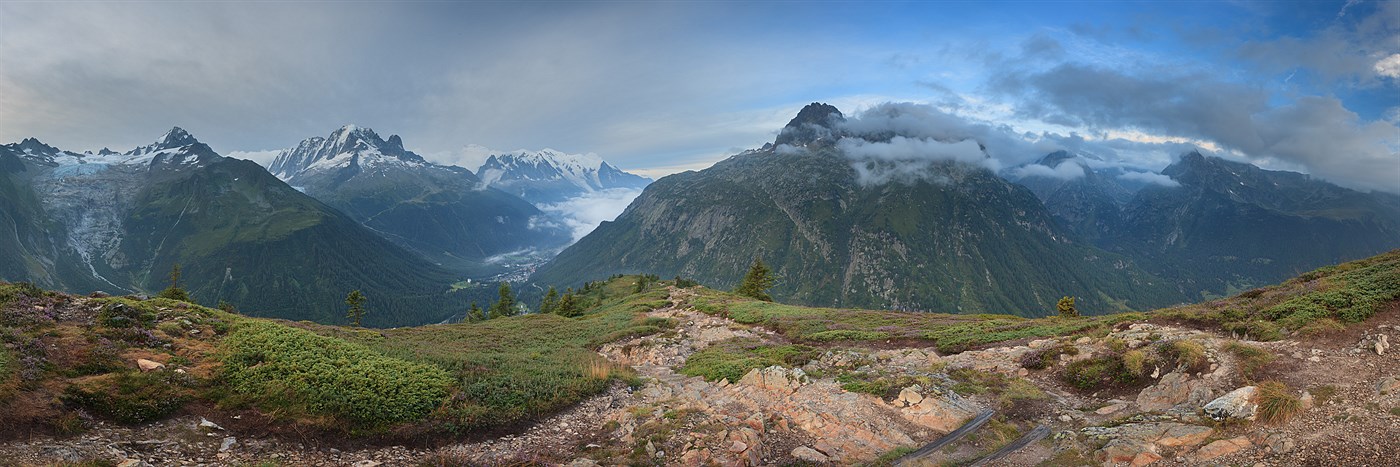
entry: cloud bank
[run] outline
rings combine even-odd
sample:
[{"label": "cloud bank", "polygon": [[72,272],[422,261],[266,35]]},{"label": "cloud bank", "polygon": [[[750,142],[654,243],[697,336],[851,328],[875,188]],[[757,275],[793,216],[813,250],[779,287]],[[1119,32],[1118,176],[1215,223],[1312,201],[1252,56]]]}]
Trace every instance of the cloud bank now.
[{"label": "cloud bank", "polygon": [[639,189],[615,188],[589,193],[557,203],[542,204],[538,207],[551,218],[556,220],[571,232],[573,241],[577,241],[599,226],[602,222],[614,220],[643,191]]}]

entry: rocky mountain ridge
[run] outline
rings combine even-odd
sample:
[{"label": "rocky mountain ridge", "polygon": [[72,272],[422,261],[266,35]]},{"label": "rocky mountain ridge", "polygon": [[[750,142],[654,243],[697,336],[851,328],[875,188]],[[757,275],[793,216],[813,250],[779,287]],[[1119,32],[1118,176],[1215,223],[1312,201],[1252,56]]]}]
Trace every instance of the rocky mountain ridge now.
[{"label": "rocky mountain ridge", "polygon": [[568,154],[550,149],[537,151],[520,150],[489,156],[476,172],[485,184],[514,194],[536,204],[557,202],[598,191],[614,189],[642,189],[652,181],[648,178],[642,177],[620,170],[594,154]]}]

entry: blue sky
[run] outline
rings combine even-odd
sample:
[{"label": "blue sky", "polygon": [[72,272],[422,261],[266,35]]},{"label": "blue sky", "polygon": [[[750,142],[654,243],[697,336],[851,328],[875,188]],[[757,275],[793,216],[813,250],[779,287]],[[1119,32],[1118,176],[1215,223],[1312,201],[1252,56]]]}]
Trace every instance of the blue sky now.
[{"label": "blue sky", "polygon": [[805,103],[823,100],[855,114],[885,102],[910,102],[972,122],[988,124],[1027,143],[998,157],[1012,165],[1064,147],[1142,168],[1159,169],[1189,146],[1272,168],[1306,171],[1347,186],[1400,192],[1400,2],[836,2],[170,3],[0,3],[0,119],[0,142],[32,136],[68,150],[130,149],[178,124],[223,153],[266,160],[268,153],[351,122],[403,137],[406,146],[432,159],[475,167],[485,149],[545,148],[598,154],[622,167],[654,176],[706,166],[742,149],[762,146]]}]

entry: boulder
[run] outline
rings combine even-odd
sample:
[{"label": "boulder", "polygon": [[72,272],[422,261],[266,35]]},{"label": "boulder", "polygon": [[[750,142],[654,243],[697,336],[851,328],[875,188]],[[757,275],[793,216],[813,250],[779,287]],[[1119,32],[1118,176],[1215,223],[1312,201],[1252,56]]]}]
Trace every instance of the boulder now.
[{"label": "boulder", "polygon": [[1096,414],[1103,415],[1107,415],[1118,412],[1128,407],[1127,403],[1117,403],[1115,404],[1111,404],[1100,408],[1095,411]]},{"label": "boulder", "polygon": [[161,363],[146,359],[137,359],[136,363],[140,370],[144,372],[152,371],[161,369],[165,367],[165,365]]},{"label": "boulder", "polygon": [[917,384],[903,389],[899,394],[897,401],[900,406],[911,406],[919,403],[925,398],[920,392],[922,388]]},{"label": "boulder", "polygon": [[802,369],[787,369],[777,365],[762,369],[754,369],[741,378],[738,384],[757,387],[785,394],[791,394],[811,380]]},{"label": "boulder", "polygon": [[1252,444],[1247,437],[1236,437],[1236,438],[1217,440],[1202,447],[1192,454],[1191,459],[1194,462],[1203,462],[1234,453],[1251,446]]},{"label": "boulder", "polygon": [[1205,414],[1214,420],[1221,421],[1232,419],[1254,420],[1257,415],[1257,388],[1253,386],[1245,386],[1230,392],[1206,404],[1203,408]]},{"label": "boulder", "polygon": [[829,458],[820,452],[812,448],[805,446],[800,446],[793,449],[790,454],[795,458],[802,461],[814,463],[824,463],[829,462]]},{"label": "boulder", "polygon": [[921,396],[919,401],[906,407],[900,408],[900,413],[908,420],[917,424],[943,433],[947,433],[955,430],[976,413],[973,406],[960,400],[954,400],[955,395],[950,395],[945,397],[927,396]]}]

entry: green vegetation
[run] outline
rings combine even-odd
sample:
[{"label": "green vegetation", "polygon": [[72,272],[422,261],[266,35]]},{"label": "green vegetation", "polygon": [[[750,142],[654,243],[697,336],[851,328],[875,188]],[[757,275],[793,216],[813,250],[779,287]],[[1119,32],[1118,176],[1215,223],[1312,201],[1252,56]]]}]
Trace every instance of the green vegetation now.
[{"label": "green vegetation", "polygon": [[1138,312],[1094,317],[1031,319],[1005,315],[963,315],[804,307],[762,301],[709,289],[699,289],[697,295],[688,300],[688,305],[708,314],[728,317],[739,323],[760,325],[778,332],[790,339],[802,342],[825,342],[829,341],[868,342],[895,339],[933,342],[941,353],[958,352],[983,345],[1026,338],[1040,338],[1092,333],[1106,329],[1120,322],[1143,320],[1147,316]]},{"label": "green vegetation", "polygon": [[1164,343],[1159,347],[1159,351],[1164,358],[1169,367],[1177,368],[1192,373],[1199,373],[1207,368],[1208,364],[1205,346],[1194,340],[1184,339]]},{"label": "green vegetation", "polygon": [[734,291],[735,294],[769,302],[773,301],[771,296],[766,292],[773,287],[775,280],[770,269],[763,263],[761,259],[756,257],[748,271]]},{"label": "green vegetation", "polygon": [[1277,381],[1269,381],[1258,384],[1258,408],[1259,420],[1265,423],[1276,424],[1286,421],[1296,414],[1302,411],[1302,403],[1285,384]]},{"label": "green vegetation", "polygon": [[553,286],[549,286],[547,292],[541,301],[536,312],[543,314],[547,314],[556,313],[558,309],[559,299],[559,294]]},{"label": "green vegetation", "polygon": [[192,397],[195,380],[189,376],[171,371],[162,370],[145,373],[130,369],[83,379],[67,388],[62,398],[64,402],[74,404],[125,424],[137,424],[160,419],[178,410]]},{"label": "green vegetation", "polygon": [[223,364],[223,376],[236,399],[254,403],[264,410],[299,416],[326,414],[342,418],[366,427],[378,427],[422,418],[442,403],[451,380],[446,371],[434,366],[387,357],[360,345],[269,322],[246,320],[236,325],[233,332],[222,341],[220,359]]},{"label": "green vegetation", "polygon": [[346,318],[356,327],[361,327],[362,319],[365,313],[364,303],[366,299],[360,290],[356,289],[349,293],[344,301],[348,307]]},{"label": "green vegetation", "polygon": [[[629,295],[633,283],[624,279],[597,284],[579,299],[593,305],[576,318],[535,314],[468,323],[379,330],[274,321],[244,317],[169,299],[99,298],[75,310],[93,314],[68,321],[55,320],[52,309],[73,299],[59,294],[31,293],[30,287],[0,283],[0,366],[0,410],[9,410],[9,389],[40,392],[25,398],[60,398],[65,404],[47,404],[26,412],[10,412],[8,416],[22,427],[47,426],[54,433],[80,432],[87,423],[73,415],[77,409],[126,424],[160,419],[192,402],[253,409],[288,429],[392,437],[497,428],[537,418],[573,404],[607,388],[611,381],[640,382],[630,369],[614,366],[595,353],[599,344],[673,329],[674,320],[644,317],[640,312],[665,304],[665,289]],[[131,365],[139,357],[165,363],[165,369],[139,373]]]},{"label": "green vegetation", "polygon": [[1158,311],[1156,315],[1216,326],[1223,330],[1263,341],[1279,340],[1289,333],[1308,336],[1324,334],[1338,330],[1339,326],[1367,319],[1383,306],[1400,298],[1400,249],[1369,258],[1314,270],[1278,285],[1250,290],[1233,297]]},{"label": "green vegetation", "polygon": [[764,368],[775,365],[790,367],[800,367],[818,355],[817,349],[808,346],[787,344],[783,345],[765,345],[761,340],[750,338],[734,338],[713,344],[689,357],[679,372],[691,376],[700,376],[710,381],[725,379],[735,383],[751,370]]}]

